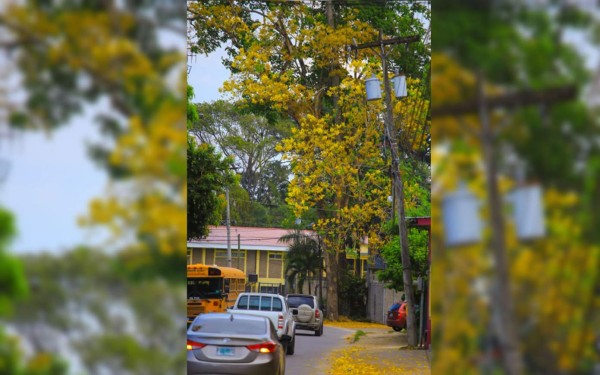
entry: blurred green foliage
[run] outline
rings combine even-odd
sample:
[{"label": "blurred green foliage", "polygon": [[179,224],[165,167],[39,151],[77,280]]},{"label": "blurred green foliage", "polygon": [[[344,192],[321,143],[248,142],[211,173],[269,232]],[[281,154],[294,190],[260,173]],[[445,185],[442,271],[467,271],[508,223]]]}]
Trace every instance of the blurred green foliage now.
[{"label": "blurred green foliage", "polygon": [[[508,110],[491,111],[490,120],[495,138],[500,192],[504,193],[521,183],[542,185],[547,236],[535,240],[521,241],[516,238],[514,224],[508,219],[503,240],[506,244],[514,309],[511,320],[517,327],[520,353],[525,363],[525,373],[588,373],[597,357],[592,348],[600,324],[595,313],[599,305],[598,240],[597,225],[599,213],[597,161],[600,157],[598,118],[590,107],[587,85],[594,71],[588,71],[586,51],[581,44],[596,29],[599,22],[585,3],[550,1],[545,8],[527,2],[491,1],[436,2],[433,11],[436,16],[432,26],[435,37],[433,63],[433,106],[476,99],[475,78],[479,72],[485,79],[488,102],[495,96],[530,88],[542,92],[550,88],[575,85],[579,96],[573,100],[549,105],[536,105]],[[501,334],[491,316],[502,302],[491,298],[496,265],[490,261],[490,245],[487,241],[449,249],[444,246],[442,228],[434,225],[433,241],[434,245],[432,280],[433,345],[438,348],[433,365],[433,372],[478,373],[503,373],[501,355],[495,342]],[[477,132],[482,129],[476,112],[470,115],[433,117],[435,165],[433,179],[437,187],[433,196],[434,223],[441,223],[443,195],[455,188],[458,181],[464,182],[482,202],[488,202],[485,178],[484,150]],[[482,204],[482,220],[487,220],[490,205]],[[569,42],[569,37],[579,33],[581,43]],[[484,239],[490,239],[490,228],[484,228]],[[522,169],[518,170],[515,160],[522,164]]]},{"label": "blurred green foliage", "polygon": [[[178,316],[185,306],[184,289],[183,283],[168,282],[157,277],[140,280],[121,269],[119,257],[83,247],[60,254],[30,254],[22,257],[26,276],[30,283],[33,297],[15,304],[16,312],[11,324],[34,349],[34,353],[57,353],[66,348],[77,356],[86,372],[110,371],[110,373],[153,374],[176,373],[184,368],[185,361],[180,342],[185,328],[174,316]],[[48,341],[49,334],[53,339]],[[156,308],[158,302],[161,308]]]},{"label": "blurred green foliage", "polygon": [[117,249],[108,255],[104,250],[81,247],[58,254],[29,254],[18,260],[5,254],[5,247],[15,227],[4,211],[0,211],[0,308],[4,314],[15,309],[15,315],[1,317],[10,330],[0,332],[0,374],[64,374],[68,371],[105,372],[117,374],[176,374],[185,372],[185,351],[181,340],[185,326],[176,317],[184,316],[185,214],[186,165],[185,100],[185,4],[159,1],[31,1],[6,1],[0,12],[1,54],[6,67],[16,80],[2,81],[2,89],[12,89],[15,82],[19,83],[17,101],[0,102],[13,128],[51,132],[88,110],[96,113],[96,124],[104,139],[90,146],[90,156],[111,176],[111,185],[103,196],[91,202],[89,216],[81,220],[82,224],[103,226],[112,232]]}]

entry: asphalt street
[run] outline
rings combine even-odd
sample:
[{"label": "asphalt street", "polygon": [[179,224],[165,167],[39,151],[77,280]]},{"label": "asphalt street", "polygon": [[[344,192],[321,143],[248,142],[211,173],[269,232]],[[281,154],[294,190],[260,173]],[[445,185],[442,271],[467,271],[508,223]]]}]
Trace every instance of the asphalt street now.
[{"label": "asphalt street", "polygon": [[313,374],[318,375],[325,374],[328,368],[328,358],[330,353],[335,350],[343,347],[347,344],[343,338],[353,333],[354,330],[324,326],[324,331],[322,336],[315,336],[313,331],[296,330],[296,340],[295,355],[286,355],[286,375],[302,375]]}]

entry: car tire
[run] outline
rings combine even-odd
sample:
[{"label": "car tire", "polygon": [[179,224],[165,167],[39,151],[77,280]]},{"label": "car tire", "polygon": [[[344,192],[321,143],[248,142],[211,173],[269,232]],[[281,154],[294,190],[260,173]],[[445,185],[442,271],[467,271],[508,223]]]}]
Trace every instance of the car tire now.
[{"label": "car tire", "polygon": [[306,323],[310,322],[313,317],[314,313],[314,311],[310,306],[306,304],[303,304],[298,307],[298,312],[296,316],[299,322]]},{"label": "car tire", "polygon": [[291,341],[288,345],[286,349],[286,354],[289,355],[293,355],[295,351],[295,333]]},{"label": "car tire", "polygon": [[321,325],[315,332],[315,336],[321,336],[323,333],[323,325]]},{"label": "car tire", "polygon": [[394,326],[395,327],[392,327],[394,331],[399,332],[402,330],[402,327],[398,327]]}]

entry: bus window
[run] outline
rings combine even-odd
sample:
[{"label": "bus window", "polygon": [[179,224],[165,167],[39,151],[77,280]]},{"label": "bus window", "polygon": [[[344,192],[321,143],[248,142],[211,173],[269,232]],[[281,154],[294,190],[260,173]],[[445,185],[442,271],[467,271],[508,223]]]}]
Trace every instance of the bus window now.
[{"label": "bus window", "polygon": [[226,294],[230,292],[230,283],[231,279],[228,279],[228,278],[224,280],[224,291]]},{"label": "bus window", "polygon": [[188,299],[197,299],[218,298],[222,298],[222,294],[223,278],[188,278],[187,283],[187,289]]}]

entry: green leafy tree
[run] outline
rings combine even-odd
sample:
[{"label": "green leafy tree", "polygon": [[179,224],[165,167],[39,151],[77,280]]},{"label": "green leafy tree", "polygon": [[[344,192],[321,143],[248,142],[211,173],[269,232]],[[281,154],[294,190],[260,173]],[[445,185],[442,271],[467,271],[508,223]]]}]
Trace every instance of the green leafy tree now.
[{"label": "green leafy tree", "polygon": [[213,146],[205,143],[198,144],[191,135],[188,139],[187,167],[188,185],[188,205],[187,232],[189,238],[196,238],[208,235],[208,226],[212,224],[218,224],[221,217],[221,206],[225,203],[221,193],[224,187],[233,182],[234,178],[230,170],[232,168],[230,159],[225,158],[217,152]]},{"label": "green leafy tree", "polygon": [[[203,141],[201,137],[193,137],[195,124],[200,118],[197,106],[193,105],[191,101],[194,95],[193,88],[188,85],[187,92],[187,99],[188,103],[187,110],[188,137],[187,162],[187,238],[200,238],[208,235],[208,226],[220,223],[221,207],[226,204],[220,194],[226,186],[231,185],[234,179],[233,172],[233,160],[222,156],[211,144]],[[235,212],[239,212],[242,206],[238,206]],[[202,135],[196,131],[197,136]]]},{"label": "green leafy tree", "polygon": [[189,131],[202,142],[217,146],[224,155],[233,159],[236,173],[240,175],[241,186],[247,191],[251,201],[259,202],[267,205],[283,203],[288,182],[289,168],[281,162],[281,152],[276,150],[276,145],[289,134],[290,121],[278,121],[272,124],[266,117],[253,114],[231,103],[220,100],[212,103],[202,103],[196,104],[199,119],[193,122]]},{"label": "green leafy tree", "polygon": [[297,285],[297,292],[303,293],[303,285],[308,280],[308,293],[312,294],[311,278],[318,274],[322,265],[322,257],[320,256],[318,239],[299,230],[295,230],[279,238],[279,242],[287,243],[289,246],[285,258],[285,274],[290,285]]},{"label": "green leafy tree", "polygon": [[[378,279],[388,284],[387,287],[399,291],[404,290],[403,285],[403,268],[401,260],[401,254],[398,234],[394,235],[390,242],[386,243],[381,249],[381,254],[385,261],[387,268],[377,272]],[[425,278],[429,269],[428,248],[429,236],[427,231],[422,230],[415,228],[410,228],[408,232],[408,236],[410,247],[411,266],[413,267],[413,277],[416,278],[420,277]]]},{"label": "green leafy tree", "polygon": [[[406,203],[406,217],[431,217],[431,203],[429,166],[426,162],[411,160],[402,164],[405,180],[405,189],[408,193]],[[389,283],[389,287],[398,291],[404,290],[403,285],[403,270],[398,232],[397,220],[394,215],[390,215],[393,219],[383,224],[383,232],[389,240],[381,247],[381,254],[387,265],[386,270],[378,271],[377,276],[379,280]],[[408,228],[409,252],[411,260],[412,274],[414,280],[419,277],[426,278],[429,268],[429,236],[427,231],[416,228]]]}]

